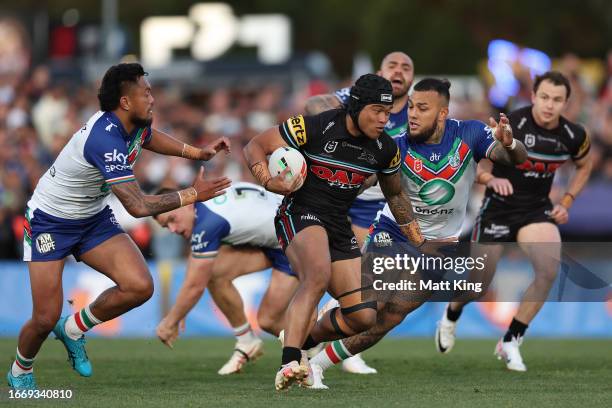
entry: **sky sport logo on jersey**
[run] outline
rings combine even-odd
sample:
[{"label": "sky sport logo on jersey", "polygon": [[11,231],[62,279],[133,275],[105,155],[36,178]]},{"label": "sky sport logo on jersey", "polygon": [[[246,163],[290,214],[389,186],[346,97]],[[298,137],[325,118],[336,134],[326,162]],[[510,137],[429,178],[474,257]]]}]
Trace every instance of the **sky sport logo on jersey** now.
[{"label": "sky sport logo on jersey", "polygon": [[43,233],[38,236],[36,240],[36,248],[39,253],[44,254],[55,250],[55,242],[52,237],[50,233]]},{"label": "sky sport logo on jersey", "polygon": [[105,170],[108,174],[108,172],[128,170],[132,168],[132,164],[127,164],[128,160],[128,155],[124,153],[119,152],[114,148],[112,152],[108,152],[104,154],[104,159],[105,163],[114,163],[105,165]]}]

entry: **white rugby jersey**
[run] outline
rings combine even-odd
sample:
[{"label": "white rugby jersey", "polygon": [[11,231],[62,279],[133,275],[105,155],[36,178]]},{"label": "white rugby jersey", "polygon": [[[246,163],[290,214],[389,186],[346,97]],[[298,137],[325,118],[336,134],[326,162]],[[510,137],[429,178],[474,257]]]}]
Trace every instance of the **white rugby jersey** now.
[{"label": "white rugby jersey", "polygon": [[[482,122],[474,120],[461,121],[453,119],[446,119],[444,134],[439,144],[414,143],[409,136],[397,140],[402,156],[402,187],[408,194],[417,220],[425,239],[438,239],[459,237],[464,220],[470,192],[475,179],[477,163],[484,158],[488,158],[495,142],[492,130]],[[395,221],[387,203],[381,214]]]},{"label": "white rugby jersey", "polygon": [[192,255],[196,257],[207,257],[215,254],[221,244],[240,245],[249,245],[267,248],[280,248],[274,226],[274,220],[278,206],[282,201],[283,197],[265,190],[262,186],[246,182],[240,182],[234,184],[226,190],[226,194],[216,197],[205,202],[196,202],[195,207],[195,217],[191,240]]},{"label": "white rugby jersey", "polygon": [[91,117],[85,125],[75,133],[60,153],[51,167],[41,178],[27,206],[31,209],[39,209],[47,214],[66,219],[82,219],[91,217],[101,211],[106,204],[111,185],[135,180],[132,168],[145,144],[149,142],[152,133],[150,128],[137,128],[129,135],[125,130],[115,113],[99,111]]}]

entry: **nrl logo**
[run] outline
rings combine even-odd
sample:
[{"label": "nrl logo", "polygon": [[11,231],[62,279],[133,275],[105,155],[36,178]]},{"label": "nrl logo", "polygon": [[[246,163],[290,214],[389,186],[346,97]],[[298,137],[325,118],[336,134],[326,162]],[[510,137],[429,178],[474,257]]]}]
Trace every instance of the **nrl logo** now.
[{"label": "nrl logo", "polygon": [[417,158],[414,162],[414,170],[418,173],[420,173],[421,172],[423,168],[423,164],[422,160],[418,159]]},{"label": "nrl logo", "polygon": [[531,134],[526,134],[525,137],[525,146],[528,147],[533,147],[535,144],[535,135]]},{"label": "nrl logo", "polygon": [[337,141],[330,141],[325,145],[324,150],[325,152],[330,153],[334,152],[336,150],[338,143]]}]

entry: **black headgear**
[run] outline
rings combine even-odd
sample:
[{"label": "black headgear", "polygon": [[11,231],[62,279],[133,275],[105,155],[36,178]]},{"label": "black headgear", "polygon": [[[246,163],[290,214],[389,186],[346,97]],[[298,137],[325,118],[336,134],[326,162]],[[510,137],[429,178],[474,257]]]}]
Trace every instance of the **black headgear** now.
[{"label": "black headgear", "polygon": [[367,104],[374,104],[393,105],[392,87],[391,82],[382,77],[374,74],[366,74],[359,77],[350,90],[350,97],[347,106],[347,111],[359,131],[363,133],[359,127],[358,118],[361,111]]}]

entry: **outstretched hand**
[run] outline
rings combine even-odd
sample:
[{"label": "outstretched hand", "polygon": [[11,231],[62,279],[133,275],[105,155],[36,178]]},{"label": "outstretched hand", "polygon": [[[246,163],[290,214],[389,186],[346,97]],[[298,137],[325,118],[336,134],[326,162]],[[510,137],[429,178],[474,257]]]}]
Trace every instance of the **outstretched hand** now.
[{"label": "outstretched hand", "polygon": [[220,177],[210,180],[204,179],[204,168],[202,165],[198,174],[193,184],[194,189],[196,190],[197,196],[196,201],[205,201],[223,194],[225,194],[225,189],[229,188],[231,184],[231,180],[226,177]]},{"label": "outstretched hand", "polygon": [[201,159],[206,161],[210,160],[219,152],[224,150],[227,154],[231,152],[231,145],[229,139],[226,137],[221,137],[216,140],[210,144],[201,149]]},{"label": "outstretched hand", "polygon": [[513,135],[511,125],[510,127],[509,121],[505,114],[501,113],[499,123],[495,121],[493,117],[489,117],[489,126],[493,131],[495,139],[502,143],[505,147],[509,147],[512,143],[513,139]]}]

